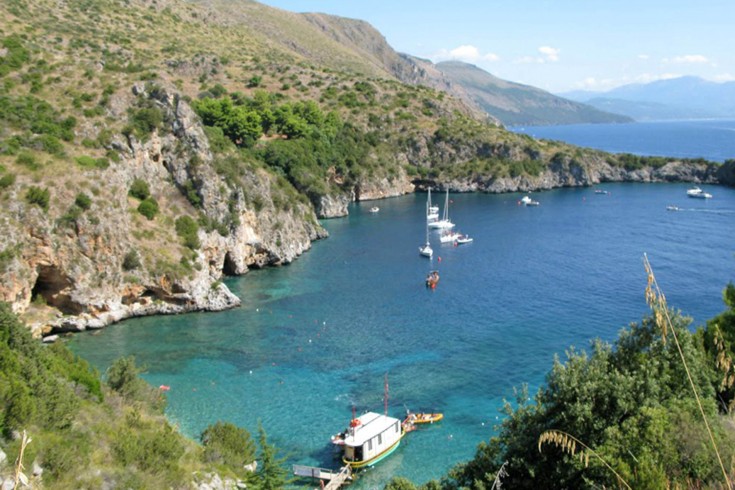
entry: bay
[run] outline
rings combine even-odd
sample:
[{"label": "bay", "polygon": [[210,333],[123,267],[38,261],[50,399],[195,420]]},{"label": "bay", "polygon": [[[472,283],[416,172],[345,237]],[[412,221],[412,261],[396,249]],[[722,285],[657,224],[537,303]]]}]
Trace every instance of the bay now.
[{"label": "bay", "polygon": [[[438,233],[432,231],[433,261],[419,256],[417,247],[425,241],[425,195],[417,194],[378,202],[380,213],[368,212],[375,203],[352,204],[349,217],[323,221],[331,236],[314,244],[311,250],[289,266],[255,271],[225,282],[243,301],[242,307],[225,312],[139,318],[116,324],[96,333],[75,335],[69,345],[103,372],[117,357],[131,355],[148,368],[144,378],[155,386],[169,385],[167,415],[183,433],[195,439],[207,425],[225,419],[256,433],[259,422],[290,463],[338,468],[329,440],[330,435],[343,430],[355,410],[383,410],[383,377],[387,372],[390,386],[389,413],[400,417],[407,410],[444,412],[444,421],[408,434],[395,454],[361,476],[354,488],[380,488],[393,476],[406,476],[418,484],[443,475],[456,463],[472,458],[477,444],[493,435],[504,399],[514,400],[514,391],[527,383],[531,394],[541,385],[555,358],[571,346],[587,350],[593,338],[613,341],[621,328],[645,316],[643,253],[647,253],[669,304],[693,318],[693,327],[724,310],[721,291],[735,276],[735,189],[703,185],[715,198],[704,200],[687,198],[684,184],[605,184],[606,195],[589,189],[563,189],[533,194],[540,207],[519,206],[520,195],[451,194],[450,218],[475,239],[470,245],[439,244]],[[442,278],[436,290],[425,289],[424,278],[430,269],[439,269]],[[678,206],[681,211],[666,211],[668,205]]]},{"label": "bay", "polygon": [[641,122],[625,124],[586,124],[551,126],[521,127],[509,128],[510,130],[539,138],[562,141],[579,146],[593,148],[614,153],[630,153],[635,155],[686,158],[703,158],[711,161],[720,162],[735,158],[735,120],[726,120],[713,119],[703,120]]}]

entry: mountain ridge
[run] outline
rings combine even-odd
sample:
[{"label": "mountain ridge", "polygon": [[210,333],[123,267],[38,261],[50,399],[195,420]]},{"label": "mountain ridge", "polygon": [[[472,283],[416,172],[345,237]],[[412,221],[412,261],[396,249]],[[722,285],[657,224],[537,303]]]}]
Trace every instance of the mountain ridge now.
[{"label": "mountain ridge", "polygon": [[735,118],[735,82],[714,82],[693,76],[683,76],[676,78],[656,81],[644,84],[640,83],[629,84],[604,92],[576,91],[562,93],[558,95],[599,107],[628,115],[638,120],[704,118]]}]

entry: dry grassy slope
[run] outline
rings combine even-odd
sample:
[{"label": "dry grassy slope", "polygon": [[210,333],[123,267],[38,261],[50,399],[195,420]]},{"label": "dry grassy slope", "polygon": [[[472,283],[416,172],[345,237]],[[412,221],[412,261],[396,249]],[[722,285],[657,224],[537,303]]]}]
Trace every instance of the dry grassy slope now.
[{"label": "dry grassy slope", "polygon": [[[206,8],[210,15],[207,20],[223,25],[245,29],[263,45],[269,47],[272,51],[269,55],[280,52],[282,57],[291,55],[294,62],[303,61],[322,68],[329,68],[333,70],[353,72],[369,77],[393,78],[384,65],[370,58],[364,50],[355,50],[355,43],[342,43],[326,28],[331,25],[332,29],[338,27],[339,22],[337,18],[331,21],[325,16],[314,14],[304,15],[270,7],[253,1],[201,0],[186,0],[191,4]],[[325,22],[320,25],[314,18],[322,18]],[[381,37],[377,30],[370,34]],[[343,28],[351,23],[341,23]]]},{"label": "dry grassy slope", "polygon": [[587,105],[575,102],[556,96],[537,88],[500,79],[473,65],[457,61],[438,63],[435,68],[456,84],[464,88],[468,96],[486,112],[508,125],[529,124],[557,124],[613,122],[631,122],[629,118],[604,112]]}]

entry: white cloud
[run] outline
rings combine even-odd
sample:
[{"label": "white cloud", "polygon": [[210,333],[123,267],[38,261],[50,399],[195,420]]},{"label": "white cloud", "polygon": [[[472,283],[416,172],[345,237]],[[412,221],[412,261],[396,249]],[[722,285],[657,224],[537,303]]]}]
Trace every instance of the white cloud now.
[{"label": "white cloud", "polygon": [[683,55],[679,56],[676,56],[672,58],[664,58],[663,61],[667,63],[684,64],[710,63],[709,62],[708,58],[702,55]]},{"label": "white cloud", "polygon": [[542,46],[537,49],[545,58],[546,61],[555,62],[559,60],[559,54],[560,50],[549,46]]},{"label": "white cloud", "polygon": [[726,82],[735,81],[735,76],[732,75],[728,73],[722,73],[724,74],[720,74],[713,77],[713,81],[718,82]]},{"label": "white cloud", "polygon": [[486,61],[494,62],[500,60],[500,57],[494,53],[482,53],[476,46],[470,45],[462,45],[450,50],[443,49],[439,52],[435,54],[432,58],[438,61],[451,59],[469,62]]},{"label": "white cloud", "polygon": [[547,46],[542,46],[538,48],[538,52],[543,56],[525,56],[518,58],[513,61],[514,64],[529,64],[533,63],[540,64],[559,61],[559,55],[560,51],[559,49]]},{"label": "white cloud", "polygon": [[641,60],[648,60],[650,58],[649,55],[645,54],[640,54],[636,57]]}]

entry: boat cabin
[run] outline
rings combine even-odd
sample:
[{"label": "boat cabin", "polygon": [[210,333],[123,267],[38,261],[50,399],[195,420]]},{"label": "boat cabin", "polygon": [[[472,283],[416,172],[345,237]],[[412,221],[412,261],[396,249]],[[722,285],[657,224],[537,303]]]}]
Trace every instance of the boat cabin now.
[{"label": "boat cabin", "polygon": [[369,466],[379,461],[392,452],[398,444],[403,435],[400,419],[372,412],[368,412],[352,420],[344,436],[343,449],[343,461],[354,467]]}]

